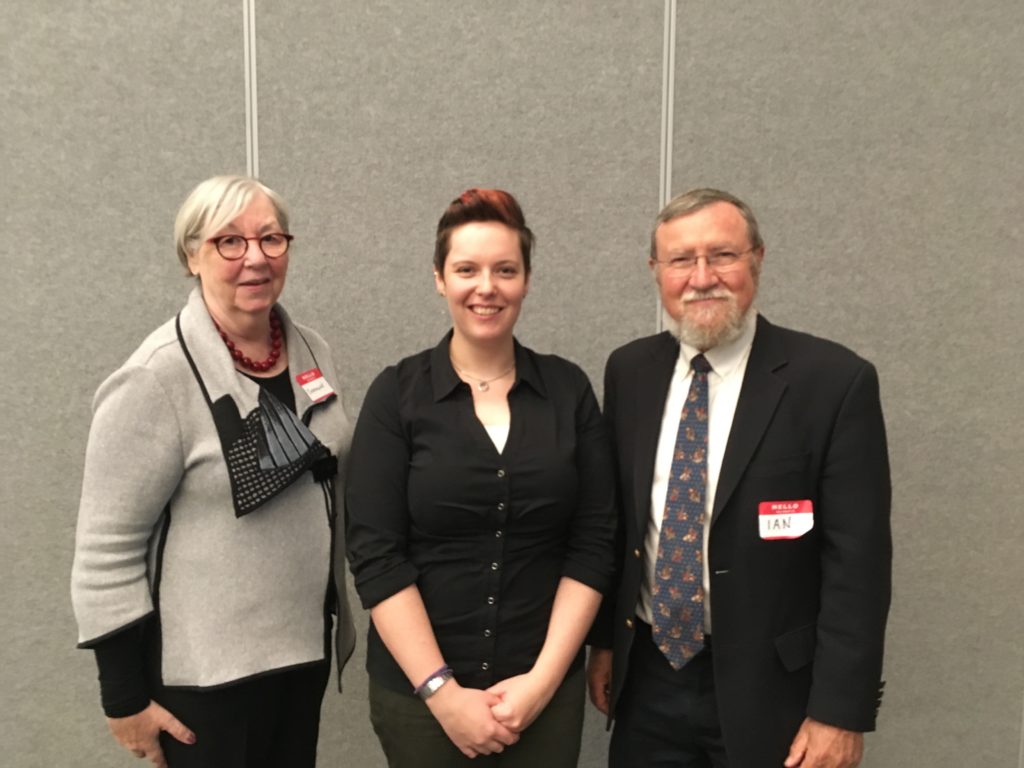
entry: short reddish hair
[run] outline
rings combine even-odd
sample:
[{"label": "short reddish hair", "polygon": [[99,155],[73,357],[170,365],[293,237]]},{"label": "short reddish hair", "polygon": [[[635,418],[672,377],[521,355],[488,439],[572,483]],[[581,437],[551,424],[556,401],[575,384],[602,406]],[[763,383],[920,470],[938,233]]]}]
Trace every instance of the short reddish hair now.
[{"label": "short reddish hair", "polygon": [[506,225],[518,233],[525,272],[529,275],[531,268],[531,254],[534,241],[533,233],[527,226],[520,205],[510,193],[497,189],[472,188],[465,191],[449,204],[438,223],[434,259],[434,269],[441,274],[450,248],[451,233],[460,226],[472,222],[496,222]]}]

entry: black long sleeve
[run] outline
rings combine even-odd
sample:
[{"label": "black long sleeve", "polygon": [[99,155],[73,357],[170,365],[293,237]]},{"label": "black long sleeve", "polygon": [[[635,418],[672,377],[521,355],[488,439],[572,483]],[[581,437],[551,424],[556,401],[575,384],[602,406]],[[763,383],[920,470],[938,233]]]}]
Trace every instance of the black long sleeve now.
[{"label": "black long sleeve", "polygon": [[108,717],[116,718],[129,716],[140,712],[148,706],[150,699],[145,671],[145,658],[143,634],[143,623],[136,623],[98,642],[93,646],[99,671],[102,707]]}]

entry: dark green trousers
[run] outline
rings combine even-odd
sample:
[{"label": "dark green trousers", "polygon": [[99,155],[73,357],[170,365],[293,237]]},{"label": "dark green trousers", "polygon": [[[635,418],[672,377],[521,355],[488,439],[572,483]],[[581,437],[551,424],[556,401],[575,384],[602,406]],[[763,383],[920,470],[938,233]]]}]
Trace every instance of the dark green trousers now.
[{"label": "dark green trousers", "polygon": [[455,747],[424,703],[410,693],[399,693],[380,686],[370,679],[369,696],[371,720],[391,768],[479,768],[483,766],[500,766],[504,768],[575,768],[579,757],[585,698],[585,673],[580,669],[567,677],[542,713],[522,734],[519,741],[498,754],[468,758]]}]

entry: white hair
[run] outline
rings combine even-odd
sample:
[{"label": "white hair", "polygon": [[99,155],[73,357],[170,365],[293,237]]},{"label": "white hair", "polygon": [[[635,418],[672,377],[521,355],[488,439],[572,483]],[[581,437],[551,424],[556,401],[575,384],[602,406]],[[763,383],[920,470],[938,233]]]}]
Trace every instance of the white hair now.
[{"label": "white hair", "polygon": [[274,191],[254,178],[241,176],[223,175],[210,178],[197,185],[188,196],[178,211],[174,226],[174,239],[178,258],[188,272],[188,257],[194,253],[205,238],[221,229],[237,217],[249,204],[256,194],[264,194],[274,207],[278,225],[284,233],[288,233],[288,211],[284,200]]}]

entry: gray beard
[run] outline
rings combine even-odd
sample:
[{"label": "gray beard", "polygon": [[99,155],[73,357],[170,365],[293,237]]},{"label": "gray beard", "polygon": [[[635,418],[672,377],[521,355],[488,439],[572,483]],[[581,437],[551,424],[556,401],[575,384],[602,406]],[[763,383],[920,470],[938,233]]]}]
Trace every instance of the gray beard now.
[{"label": "gray beard", "polygon": [[702,351],[706,351],[731,341],[739,337],[743,331],[747,315],[754,305],[749,306],[746,313],[740,311],[735,301],[730,301],[728,314],[724,322],[716,327],[697,325],[684,318],[678,321],[673,318],[663,307],[662,311],[664,327],[679,341]]}]

